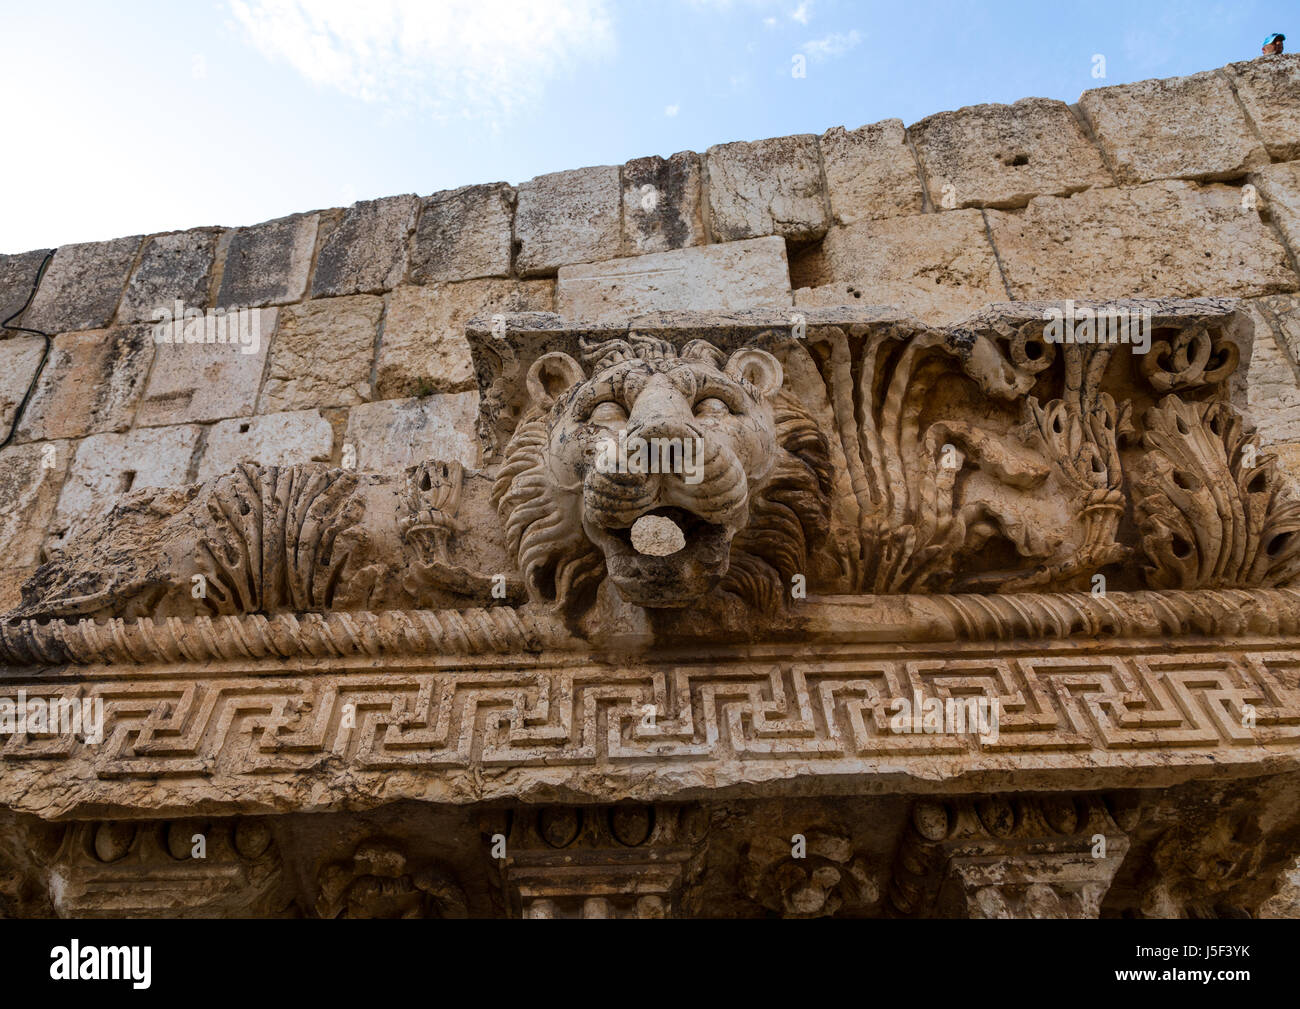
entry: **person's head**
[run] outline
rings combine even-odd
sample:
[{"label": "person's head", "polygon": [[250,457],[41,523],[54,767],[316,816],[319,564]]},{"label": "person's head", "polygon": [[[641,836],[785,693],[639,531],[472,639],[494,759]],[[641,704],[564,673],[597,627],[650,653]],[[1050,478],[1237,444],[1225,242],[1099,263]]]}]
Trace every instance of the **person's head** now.
[{"label": "person's head", "polygon": [[1273,33],[1267,37],[1262,47],[1262,54],[1267,55],[1274,55],[1282,53],[1285,39],[1285,35],[1278,33]]}]

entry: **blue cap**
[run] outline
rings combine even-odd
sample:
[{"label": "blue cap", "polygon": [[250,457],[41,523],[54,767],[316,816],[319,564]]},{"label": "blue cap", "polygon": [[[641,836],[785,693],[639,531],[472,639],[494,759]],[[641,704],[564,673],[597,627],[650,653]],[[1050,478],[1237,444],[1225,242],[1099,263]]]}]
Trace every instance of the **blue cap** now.
[{"label": "blue cap", "polygon": [[1265,39],[1263,45],[1269,45],[1277,41],[1285,41],[1285,36],[1279,33],[1273,33]]}]

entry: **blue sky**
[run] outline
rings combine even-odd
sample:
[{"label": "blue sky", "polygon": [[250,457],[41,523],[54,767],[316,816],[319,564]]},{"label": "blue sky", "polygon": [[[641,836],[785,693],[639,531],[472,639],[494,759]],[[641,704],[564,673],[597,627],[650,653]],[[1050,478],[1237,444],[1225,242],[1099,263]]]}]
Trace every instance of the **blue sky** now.
[{"label": "blue sky", "polygon": [[[1228,2],[853,2],[849,0],[360,0],[225,0],[191,3],[0,0],[5,149],[0,190],[0,252],[206,225],[242,225],[299,211],[407,192],[424,194],[461,185],[502,180],[517,183],[540,173],[753,139],[901,118],[906,123],[963,105],[1044,95],[1072,102],[1088,87],[1193,72],[1256,56],[1268,32],[1290,33],[1300,49],[1300,7],[1292,0]],[[1105,80],[1092,77],[1097,54],[1105,57]],[[801,55],[807,76],[792,74]]]}]

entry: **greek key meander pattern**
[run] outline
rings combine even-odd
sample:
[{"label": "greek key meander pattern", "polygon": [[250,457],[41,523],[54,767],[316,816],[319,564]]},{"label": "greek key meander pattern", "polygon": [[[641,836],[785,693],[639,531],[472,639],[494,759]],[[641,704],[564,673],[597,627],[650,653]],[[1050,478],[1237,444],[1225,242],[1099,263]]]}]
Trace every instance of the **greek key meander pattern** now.
[{"label": "greek key meander pattern", "polygon": [[[1067,647],[1009,655],[890,658],[888,650],[822,649],[821,661],[775,660],[627,668],[591,664],[430,672],[397,670],[291,676],[234,677],[196,682],[161,680],[26,681],[31,696],[102,697],[105,711],[104,741],[91,746],[71,736],[11,735],[0,749],[3,762],[81,759],[101,778],[221,777],[302,772],[332,763],[354,771],[622,765],[781,760],[813,764],[859,759],[1120,751],[1138,755],[1254,746],[1288,753],[1300,743],[1300,649],[1271,644],[1229,651],[1074,653]],[[996,697],[1001,715],[998,739],[982,743],[972,735],[907,735],[890,732],[893,699],[927,697]],[[346,726],[350,705],[355,727]]]}]

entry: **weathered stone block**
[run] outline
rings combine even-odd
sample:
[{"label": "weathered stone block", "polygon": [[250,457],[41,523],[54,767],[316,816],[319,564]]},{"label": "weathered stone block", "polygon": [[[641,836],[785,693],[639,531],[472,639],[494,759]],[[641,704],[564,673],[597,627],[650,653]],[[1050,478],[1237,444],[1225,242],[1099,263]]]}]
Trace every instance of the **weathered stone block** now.
[{"label": "weathered stone block", "polygon": [[[23,307],[32,293],[32,289],[41,265],[49,251],[45,249],[10,255],[0,255],[0,326]],[[20,325],[22,319],[16,319],[13,324]]]},{"label": "weathered stone block", "polygon": [[846,225],[861,221],[922,213],[924,201],[916,160],[908,144],[907,134],[900,119],[889,119],[850,131],[838,126],[823,134],[820,140],[831,213],[835,224]]},{"label": "weathered stone block", "polygon": [[332,425],[316,410],[306,410],[222,421],[209,429],[199,465],[197,479],[201,481],[232,471],[238,464],[246,462],[267,465],[285,466],[314,461],[330,461],[334,439]]},{"label": "weathered stone block", "polygon": [[990,227],[1013,298],[1022,300],[1072,298],[1115,298],[1131,296],[1252,296],[1292,290],[1300,281],[1288,264],[1285,249],[1255,211],[1244,209],[1239,188],[1167,180],[1132,189],[1090,190],[1068,198],[1038,197],[1021,212],[987,211]]},{"label": "weathered stone block", "polygon": [[411,465],[430,459],[460,462],[469,468],[478,465],[480,448],[475,429],[478,401],[477,391],[462,393],[383,401],[357,407],[350,412],[344,440],[344,452],[351,445],[358,470],[402,470]]},{"label": "weathered stone block", "polygon": [[937,210],[972,207],[1019,207],[1038,194],[1065,195],[1095,186],[1109,186],[1113,181],[1098,152],[1064,102],[1032,97],[1009,104],[982,104],[930,116],[908,128],[924,169],[927,187]]},{"label": "weathered stone block", "polygon": [[315,300],[281,309],[278,326],[271,349],[269,370],[258,405],[258,413],[360,404],[371,397],[370,377],[379,318],[383,310],[383,299],[368,294],[349,297]]},{"label": "weathered stone block", "polygon": [[464,391],[474,387],[474,372],[465,333],[465,324],[476,315],[530,311],[553,311],[555,302],[555,285],[551,280],[517,281],[487,279],[426,287],[406,286],[397,288],[390,296],[381,339],[376,382],[378,398],[385,399]]},{"label": "weathered stone block", "polygon": [[[1291,356],[1279,344],[1279,338],[1300,341],[1300,300],[1290,296],[1274,296],[1247,302],[1255,326],[1248,380],[1248,404],[1261,436],[1261,444],[1270,444],[1300,441],[1300,380]],[[1279,322],[1278,309],[1286,321]]]},{"label": "weathered stone block", "polygon": [[218,307],[255,307],[283,304],[299,300],[305,292],[315,245],[319,219],[319,214],[302,214],[282,218],[239,229],[233,233],[225,255],[221,283],[217,299]]},{"label": "weathered stone block", "polygon": [[504,183],[468,186],[423,198],[412,250],[410,278],[414,284],[442,283],[484,277],[508,277],[510,272],[512,220],[515,200],[514,188]]},{"label": "weathered stone block", "polygon": [[209,301],[209,284],[217,243],[221,233],[220,229],[204,228],[155,236],[146,240],[139,262],[128,284],[117,316],[119,321],[127,323],[153,320],[158,309],[172,310],[175,301],[180,300],[187,307],[207,308]]},{"label": "weathered stone block", "polygon": [[63,478],[69,463],[70,448],[67,442],[10,446],[0,451],[0,543],[4,544],[1,562],[6,568],[39,564],[44,533],[54,514]]},{"label": "weathered stone block", "polygon": [[0,568],[0,613],[4,613],[18,606],[21,601],[21,589],[23,584],[36,570],[36,564],[22,567],[6,568]]},{"label": "weathered stone block", "polygon": [[1149,80],[1086,91],[1078,101],[1120,184],[1130,184],[1165,178],[1182,178],[1212,181],[1236,178],[1268,161],[1268,155],[1247,122],[1226,78],[1213,71],[1184,77]]},{"label": "weathered stone block", "polygon": [[358,202],[348,209],[331,229],[323,223],[321,229],[329,231],[320,250],[312,284],[312,297],[381,293],[401,284],[407,269],[409,236],[414,228],[419,201],[411,194]]},{"label": "weathered stone block", "polygon": [[56,252],[36,294],[24,317],[24,326],[51,334],[104,327],[111,322],[143,238],[138,235],[104,242],[86,243],[62,246]]},{"label": "weathered stone block", "polygon": [[1242,104],[1261,136],[1270,156],[1276,161],[1288,161],[1300,158],[1300,53],[1273,55],[1230,64],[1225,68],[1233,81]]},{"label": "weathered stone block", "polygon": [[146,380],[154,348],[149,325],[141,325],[63,334],[54,339],[35,391],[19,423],[19,441],[76,437],[95,433],[124,430],[129,426]]},{"label": "weathered stone block", "polygon": [[[267,356],[275,329],[277,309],[249,309],[247,317],[226,323],[230,327],[238,326],[252,339],[248,342],[204,343],[156,343],[154,361],[144,396],[134,422],[139,427],[199,422],[250,415],[254,412]],[[233,311],[227,318],[235,320]]]},{"label": "weathered stone block", "polygon": [[815,135],[802,135],[749,142],[737,142],[712,146],[706,153],[711,231],[715,241],[732,241],[774,234],[799,241],[814,240],[825,234],[829,223],[826,196],[822,187],[821,161]]},{"label": "weathered stone block", "polygon": [[1300,375],[1300,296],[1292,295],[1272,295],[1250,302],[1253,308],[1264,315],[1270,322],[1279,346]]},{"label": "weathered stone block", "polygon": [[1263,207],[1277,225],[1293,255],[1300,255],[1300,162],[1276,164],[1264,167],[1249,176],[1249,182],[1257,188],[1258,193],[1263,199]]},{"label": "weathered stone block", "polygon": [[521,276],[551,275],[562,265],[616,258],[620,250],[619,171],[616,166],[601,166],[554,173],[537,177],[519,186],[516,216],[516,239],[519,244],[516,265]]},{"label": "weathered stone block", "polygon": [[624,164],[622,175],[623,227],[622,256],[632,256],[681,249],[706,243],[702,201],[701,158],[695,152],[685,151],[672,155],[669,159],[653,156],[635,159]]},{"label": "weathered stone block", "polygon": [[77,521],[109,511],[119,496],[135,489],[182,485],[186,483],[201,429],[193,424],[173,427],[94,435],[84,439],[78,444],[60,494],[51,533],[57,539]]},{"label": "weathered stone block", "polygon": [[624,321],[642,313],[669,310],[728,310],[789,306],[792,299],[784,239],[774,236],[763,238],[615,260],[611,262],[561,267],[558,277],[557,310],[562,317],[594,322]]},{"label": "weathered stone block", "polygon": [[0,340],[0,443],[8,437],[19,407],[36,374],[44,351],[44,341],[42,337],[16,334],[8,339]]},{"label": "weathered stone block", "polygon": [[965,210],[867,222],[830,230],[822,245],[829,284],[795,291],[795,306],[862,305],[861,291],[867,292],[867,304],[894,305],[933,325],[958,322],[988,304],[1007,299],[994,251],[988,241],[980,210]]}]

